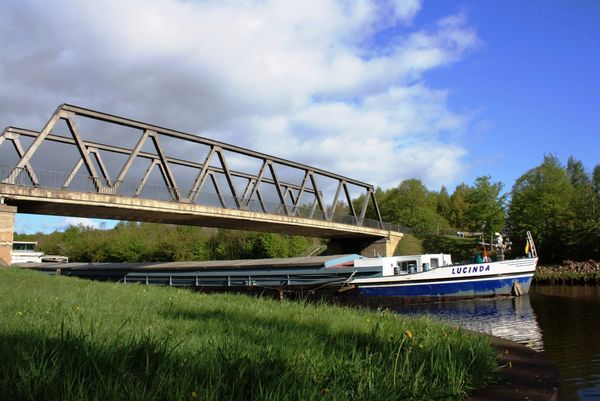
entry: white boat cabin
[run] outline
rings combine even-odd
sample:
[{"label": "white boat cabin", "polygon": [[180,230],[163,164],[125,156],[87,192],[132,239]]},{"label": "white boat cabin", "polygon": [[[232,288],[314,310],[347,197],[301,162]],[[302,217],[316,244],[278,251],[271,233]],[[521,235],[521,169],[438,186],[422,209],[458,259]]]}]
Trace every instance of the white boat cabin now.
[{"label": "white boat cabin", "polygon": [[353,266],[366,268],[371,267],[381,266],[382,270],[382,276],[388,276],[410,274],[425,272],[440,267],[452,264],[451,254],[434,254],[412,255],[388,257],[356,259]]},{"label": "white boat cabin", "polygon": [[19,241],[13,241],[12,256],[11,264],[24,263],[42,263],[43,252],[36,251],[37,242]]}]

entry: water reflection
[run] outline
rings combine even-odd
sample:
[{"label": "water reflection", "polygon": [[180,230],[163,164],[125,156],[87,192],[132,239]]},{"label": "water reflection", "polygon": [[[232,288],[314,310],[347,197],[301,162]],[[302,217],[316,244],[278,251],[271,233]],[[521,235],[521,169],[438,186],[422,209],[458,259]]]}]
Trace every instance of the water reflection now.
[{"label": "water reflection", "polygon": [[403,314],[426,314],[454,325],[458,325],[468,329],[493,335],[524,344],[538,351],[544,351],[542,334],[528,295],[517,298],[508,298],[488,299],[441,303],[404,306],[395,310]]},{"label": "water reflection", "polygon": [[469,329],[494,335],[524,344],[538,351],[543,351],[548,358],[554,362],[560,371],[561,379],[560,400],[565,401],[600,401],[600,286],[540,286],[532,287],[531,294],[516,299],[508,298],[405,306],[397,309],[397,313],[422,315],[426,314],[454,325],[458,325]]},{"label": "water reflection", "polygon": [[600,400],[600,287],[592,286],[541,286],[532,290],[531,300],[542,330],[545,347],[545,353],[559,368],[561,376],[561,400],[578,400],[585,401]]}]

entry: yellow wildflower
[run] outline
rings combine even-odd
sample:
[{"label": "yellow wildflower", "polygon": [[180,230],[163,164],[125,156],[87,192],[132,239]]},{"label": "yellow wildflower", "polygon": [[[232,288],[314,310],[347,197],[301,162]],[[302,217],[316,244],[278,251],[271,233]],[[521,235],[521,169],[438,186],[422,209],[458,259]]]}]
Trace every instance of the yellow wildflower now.
[{"label": "yellow wildflower", "polygon": [[413,337],[413,335],[411,331],[410,330],[406,330],[405,333],[406,336],[410,339],[414,338]]}]

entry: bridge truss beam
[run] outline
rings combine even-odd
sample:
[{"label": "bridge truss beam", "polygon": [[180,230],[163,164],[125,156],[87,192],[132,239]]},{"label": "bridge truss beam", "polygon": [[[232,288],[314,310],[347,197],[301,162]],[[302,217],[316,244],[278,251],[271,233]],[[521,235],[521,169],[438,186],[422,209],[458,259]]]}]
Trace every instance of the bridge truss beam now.
[{"label": "bridge truss beam", "polygon": [[[8,126],[0,135],[0,149],[6,142],[12,142],[18,158],[16,165],[8,167],[8,172],[0,177],[0,182],[7,184],[24,185],[23,172],[28,179],[27,183],[35,188],[47,185],[39,176],[45,172],[33,167],[41,145],[47,141],[73,147],[77,150],[79,158],[71,170],[63,173],[59,189],[77,191],[74,181],[82,177],[81,170],[85,170],[84,176],[92,182],[92,190],[98,193],[135,197],[141,196],[154,169],[158,167],[170,201],[182,203],[200,203],[199,198],[209,179],[222,208],[248,210],[251,202],[255,202],[263,213],[272,213],[261,189],[267,185],[274,189],[279,214],[294,216],[304,213],[302,217],[317,218],[332,221],[342,202],[347,208],[350,225],[365,225],[367,209],[370,204],[377,217],[376,222],[377,228],[384,228],[372,185],[310,166],[225,143],[129,119],[71,105],[60,105],[40,132]],[[78,123],[80,119],[89,119],[101,122],[106,127],[124,126],[139,131],[139,138],[134,146],[130,148],[107,143],[84,140]],[[203,145],[209,150],[204,160],[186,160],[170,156],[168,150],[162,146],[166,138],[174,139],[178,147],[193,144]],[[150,163],[142,177],[137,177],[135,187],[126,195],[123,187],[135,161],[142,159]],[[228,167],[228,154],[260,162],[258,172],[233,170]],[[182,166],[196,170],[190,190],[179,187],[172,166]],[[117,176],[112,179],[102,157],[103,153],[126,155],[126,161],[118,170]],[[319,179],[337,183],[334,199],[326,199],[319,185]],[[302,179],[298,182],[293,179],[282,180],[279,173],[282,168],[299,172]],[[68,136],[54,134],[53,130],[59,121],[64,121],[68,130]],[[358,190],[362,199],[358,213],[351,197],[351,189]],[[20,138],[29,138],[32,142],[26,151],[22,145]],[[237,188],[235,179],[245,181],[245,189]],[[225,180],[227,192],[223,192],[219,184],[219,178]],[[309,204],[302,201],[303,196],[309,198]]]}]

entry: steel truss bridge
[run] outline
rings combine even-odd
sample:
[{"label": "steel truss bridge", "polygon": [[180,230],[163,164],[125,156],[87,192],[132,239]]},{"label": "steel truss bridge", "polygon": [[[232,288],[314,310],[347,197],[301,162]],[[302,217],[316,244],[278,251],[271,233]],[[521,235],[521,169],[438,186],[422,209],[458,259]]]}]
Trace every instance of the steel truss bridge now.
[{"label": "steel truss bridge", "polygon": [[[16,206],[19,212],[157,222],[276,232],[329,238],[375,240],[389,237],[392,231],[401,236],[401,228],[383,222],[372,185],[317,168],[214,140],[72,105],[64,104],[58,107],[41,131],[12,127],[5,128],[0,135],[0,202],[10,206]],[[369,207],[377,219],[371,220],[365,217]]]}]

